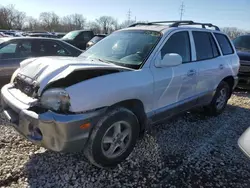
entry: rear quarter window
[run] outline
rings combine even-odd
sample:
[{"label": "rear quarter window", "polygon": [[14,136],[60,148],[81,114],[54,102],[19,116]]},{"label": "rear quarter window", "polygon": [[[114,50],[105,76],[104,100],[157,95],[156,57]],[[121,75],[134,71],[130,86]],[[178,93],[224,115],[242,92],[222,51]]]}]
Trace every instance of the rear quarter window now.
[{"label": "rear quarter window", "polygon": [[227,36],[223,34],[214,33],[215,36],[217,40],[224,56],[225,55],[233,54],[234,52],[233,48]]}]

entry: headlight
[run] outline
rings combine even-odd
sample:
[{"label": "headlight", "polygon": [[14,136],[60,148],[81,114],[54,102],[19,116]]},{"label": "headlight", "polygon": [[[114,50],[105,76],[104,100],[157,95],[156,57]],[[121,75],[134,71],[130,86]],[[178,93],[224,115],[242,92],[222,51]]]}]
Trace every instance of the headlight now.
[{"label": "headlight", "polygon": [[50,89],[44,92],[41,97],[40,102],[41,106],[47,109],[49,109],[57,111],[68,111],[70,106],[70,98],[67,92],[63,89],[59,88],[54,88],[56,89]]}]

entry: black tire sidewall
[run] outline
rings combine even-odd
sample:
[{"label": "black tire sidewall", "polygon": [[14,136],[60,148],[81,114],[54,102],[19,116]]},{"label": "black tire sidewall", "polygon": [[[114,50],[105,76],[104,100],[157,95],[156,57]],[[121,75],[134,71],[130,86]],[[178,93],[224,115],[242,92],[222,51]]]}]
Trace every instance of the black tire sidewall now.
[{"label": "black tire sidewall", "polygon": [[[93,131],[89,142],[90,146],[89,151],[90,156],[93,162],[99,166],[104,167],[110,167],[115,166],[119,163],[126,159],[128,156],[132,151],[136,143],[139,133],[139,124],[137,118],[132,112],[127,109],[123,108],[118,108],[113,110],[104,117],[104,121],[100,120],[101,123],[97,124]],[[127,122],[131,125],[132,135],[128,148],[119,156],[115,158],[110,159],[108,158],[104,155],[101,147],[102,143],[102,139],[105,133],[109,127],[113,124],[119,121],[123,121]]]},{"label": "black tire sidewall", "polygon": [[[209,111],[210,109],[210,114],[214,115],[218,115],[222,113],[227,105],[227,102],[230,96],[230,90],[229,86],[226,82],[222,81],[217,88],[215,94],[211,103],[209,107],[210,108]],[[227,97],[226,101],[224,105],[221,109],[218,109],[216,105],[216,101],[220,95],[220,91],[224,88],[225,88],[227,93]]]}]

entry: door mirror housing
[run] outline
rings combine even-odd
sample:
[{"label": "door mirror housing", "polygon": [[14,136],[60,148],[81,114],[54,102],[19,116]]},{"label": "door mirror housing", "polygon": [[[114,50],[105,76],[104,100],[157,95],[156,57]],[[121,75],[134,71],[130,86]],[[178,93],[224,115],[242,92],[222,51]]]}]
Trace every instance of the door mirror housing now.
[{"label": "door mirror housing", "polygon": [[179,54],[175,53],[168,53],[170,54],[165,54],[163,58],[160,60],[158,62],[156,66],[159,67],[168,67],[177,66],[181,64],[182,64],[182,58]]}]

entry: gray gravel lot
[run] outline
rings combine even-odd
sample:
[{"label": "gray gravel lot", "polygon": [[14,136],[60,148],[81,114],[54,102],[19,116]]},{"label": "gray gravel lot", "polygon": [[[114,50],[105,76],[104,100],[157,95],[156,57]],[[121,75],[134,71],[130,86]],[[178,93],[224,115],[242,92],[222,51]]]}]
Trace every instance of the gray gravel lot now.
[{"label": "gray gravel lot", "polygon": [[0,130],[0,187],[88,187],[92,188],[107,187],[215,187],[250,187],[250,159],[246,158],[239,149],[237,145],[237,140],[239,137],[250,124],[250,94],[243,92],[236,92],[230,100],[226,111],[220,116],[213,118],[204,116],[198,112],[187,113],[181,116],[173,118],[163,124],[158,125],[138,143],[136,148],[126,161],[114,169],[110,170],[99,169],[85,162],[81,154],[61,154],[48,151],[32,144],[24,139],[15,132],[12,127],[7,126],[1,115]]}]

